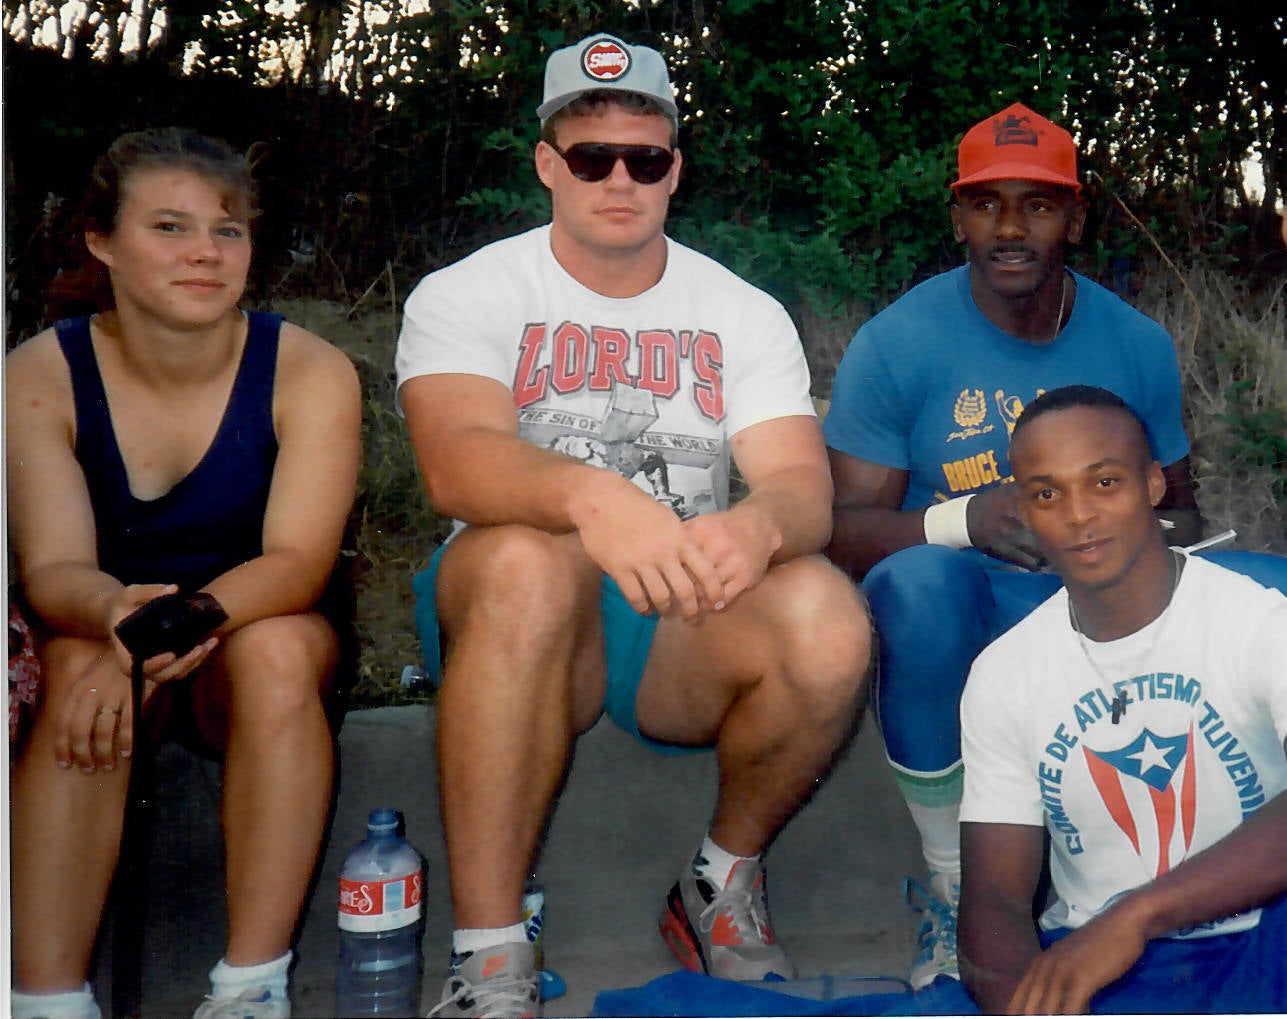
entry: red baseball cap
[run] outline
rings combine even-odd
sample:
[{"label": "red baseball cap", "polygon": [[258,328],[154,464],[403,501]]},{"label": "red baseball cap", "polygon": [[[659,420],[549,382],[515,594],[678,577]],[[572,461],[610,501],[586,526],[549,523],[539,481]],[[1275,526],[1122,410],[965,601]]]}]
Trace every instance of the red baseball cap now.
[{"label": "red baseball cap", "polygon": [[963,137],[958,148],[958,179],[950,185],[954,190],[965,185],[1005,179],[1025,179],[1064,185],[1079,193],[1081,186],[1077,177],[1077,161],[1075,144],[1069,132],[1021,104],[1016,103],[973,126]]}]

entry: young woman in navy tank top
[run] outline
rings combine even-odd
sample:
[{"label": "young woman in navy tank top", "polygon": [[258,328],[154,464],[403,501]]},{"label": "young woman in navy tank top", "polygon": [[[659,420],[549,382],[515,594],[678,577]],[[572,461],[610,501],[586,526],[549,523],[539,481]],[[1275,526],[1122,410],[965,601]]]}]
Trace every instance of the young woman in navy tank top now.
[{"label": "young woman in navy tank top", "polygon": [[112,634],[116,623],[164,593],[205,593],[218,601],[228,620],[187,654],[159,653],[144,664],[143,730],[152,735],[168,716],[188,715],[199,738],[224,755],[223,816],[227,869],[228,939],[198,1016],[289,1016],[286,979],[292,938],[321,845],[332,784],[332,741],[323,706],[339,657],[337,634],[317,608],[333,569],[355,490],[360,444],[360,395],[355,369],[337,348],[276,316],[242,312],[240,305],[250,263],[255,191],[246,159],[223,144],[186,130],[164,129],[121,136],[95,166],[84,204],[84,244],[103,285],[99,314],[65,321],[22,344],[6,360],[9,529],[22,592],[41,637],[42,703],[11,775],[15,1015],[98,1016],[88,979],[93,945],[118,854],[134,738],[141,721],[131,716],[130,655]]}]

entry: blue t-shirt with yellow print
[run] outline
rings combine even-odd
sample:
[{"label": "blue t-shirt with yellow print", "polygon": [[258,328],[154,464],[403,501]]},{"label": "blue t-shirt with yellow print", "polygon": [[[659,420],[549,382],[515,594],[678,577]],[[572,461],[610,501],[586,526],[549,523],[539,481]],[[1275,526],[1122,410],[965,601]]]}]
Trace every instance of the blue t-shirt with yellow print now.
[{"label": "blue t-shirt with yellow print", "polygon": [[908,485],[902,508],[910,511],[1011,480],[1008,456],[1009,434],[1025,405],[1043,392],[1068,384],[1098,385],[1119,395],[1143,420],[1156,460],[1167,466],[1187,455],[1190,446],[1182,424],[1180,374],[1173,343],[1164,328],[1091,280],[1072,273],[1078,287],[1071,314],[1061,333],[1048,345],[1024,341],[997,328],[979,310],[970,293],[968,265],[924,281],[863,325],[850,343],[837,370],[823,431],[829,448],[885,466],[908,471]]}]

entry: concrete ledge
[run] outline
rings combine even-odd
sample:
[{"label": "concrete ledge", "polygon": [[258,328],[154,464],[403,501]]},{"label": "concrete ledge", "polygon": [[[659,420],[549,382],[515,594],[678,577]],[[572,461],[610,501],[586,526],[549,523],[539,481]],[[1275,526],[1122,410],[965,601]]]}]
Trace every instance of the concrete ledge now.
[{"label": "concrete ledge", "polygon": [[[669,758],[654,754],[604,721],[580,741],[562,802],[551,824],[538,875],[546,889],[546,958],[568,984],[568,995],[547,1005],[547,1015],[587,1015],[599,990],[639,985],[678,967],[655,931],[662,898],[704,832],[714,800],[716,771],[712,753]],[[912,953],[916,918],[902,903],[901,876],[921,870],[915,834],[885,765],[878,735],[868,722],[831,777],[775,844],[769,855],[770,892],[776,932],[804,976],[903,976]],[[394,806],[406,815],[408,836],[427,858],[424,1008],[436,1003],[447,962],[451,925],[441,828],[438,819],[431,710],[420,706],[351,711],[340,730],[339,791],[330,839],[302,928],[293,988],[297,1018],[333,1016],[334,964],[337,952],[335,889],[343,856],[364,834],[366,814],[375,806]],[[189,1015],[207,989],[206,975],[223,948],[224,914],[218,816],[218,767],[169,746],[158,765],[157,819],[154,840],[145,950],[144,1015]]]}]

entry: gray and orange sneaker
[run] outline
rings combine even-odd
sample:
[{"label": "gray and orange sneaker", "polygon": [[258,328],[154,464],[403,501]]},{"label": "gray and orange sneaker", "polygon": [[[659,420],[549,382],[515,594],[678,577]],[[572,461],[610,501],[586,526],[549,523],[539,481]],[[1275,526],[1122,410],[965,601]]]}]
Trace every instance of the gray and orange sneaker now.
[{"label": "gray and orange sneaker", "polygon": [[483,1019],[522,1019],[541,1015],[539,994],[540,976],[535,964],[535,950],[531,943],[524,941],[504,944],[482,951],[453,955],[449,972],[440,1002],[428,1013],[428,1017]]},{"label": "gray and orange sneaker", "polygon": [[797,975],[793,966],[774,938],[768,917],[763,866],[759,860],[738,861],[723,889],[716,889],[712,883],[689,867],[670,891],[658,926],[663,939],[687,969],[734,981],[791,980]]}]

